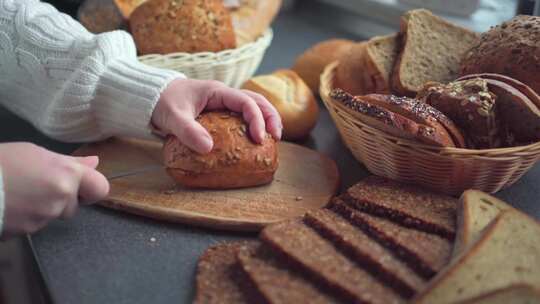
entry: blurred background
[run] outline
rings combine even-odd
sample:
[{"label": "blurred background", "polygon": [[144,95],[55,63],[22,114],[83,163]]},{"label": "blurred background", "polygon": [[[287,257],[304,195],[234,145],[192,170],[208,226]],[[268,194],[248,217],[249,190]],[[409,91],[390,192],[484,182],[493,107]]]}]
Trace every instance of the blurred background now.
[{"label": "blurred background", "polygon": [[[531,0],[456,0],[450,1],[438,0],[297,0],[285,0],[280,18],[302,18],[308,20],[313,26],[326,27],[332,27],[358,38],[358,40],[393,32],[399,27],[399,17],[403,12],[412,8],[421,7],[427,8],[444,17],[479,32],[485,31],[490,27],[512,17],[517,14],[534,14],[535,1]],[[39,271],[39,266],[35,262],[29,242],[22,237],[15,239],[0,242],[0,303],[9,304],[48,303],[47,292]],[[78,7],[84,1],[76,0],[47,0],[61,11],[76,17]],[[4,126],[14,123],[22,124],[20,121],[13,122],[13,116],[0,108],[0,129],[7,130]],[[10,141],[9,133],[1,136],[0,141]],[[32,128],[28,126],[28,134],[35,134]]]}]

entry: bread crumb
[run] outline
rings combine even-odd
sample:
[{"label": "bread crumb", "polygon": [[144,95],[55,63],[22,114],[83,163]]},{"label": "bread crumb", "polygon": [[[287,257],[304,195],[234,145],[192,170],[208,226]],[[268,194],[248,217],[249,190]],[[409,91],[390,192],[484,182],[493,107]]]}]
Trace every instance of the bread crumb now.
[{"label": "bread crumb", "polygon": [[150,243],[151,241],[152,243],[156,242],[156,238],[155,237],[151,237],[150,239]]}]

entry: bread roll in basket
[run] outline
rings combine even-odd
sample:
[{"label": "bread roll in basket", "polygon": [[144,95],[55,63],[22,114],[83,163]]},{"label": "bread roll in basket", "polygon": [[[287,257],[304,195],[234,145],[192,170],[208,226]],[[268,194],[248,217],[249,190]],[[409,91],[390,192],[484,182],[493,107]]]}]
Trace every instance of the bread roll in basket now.
[{"label": "bread roll in basket", "polygon": [[365,165],[370,172],[377,175],[408,183],[413,183],[445,193],[453,195],[460,195],[463,191],[471,188],[480,190],[490,193],[494,193],[513,184],[531,168],[540,158],[540,142],[516,147],[478,150],[458,148],[439,147],[423,144],[416,141],[400,138],[378,130],[354,117],[348,112],[344,110],[343,105],[330,97],[330,93],[333,88],[334,77],[338,62],[334,62],[326,67],[321,77],[320,95],[332,118],[345,144],[357,159]]}]

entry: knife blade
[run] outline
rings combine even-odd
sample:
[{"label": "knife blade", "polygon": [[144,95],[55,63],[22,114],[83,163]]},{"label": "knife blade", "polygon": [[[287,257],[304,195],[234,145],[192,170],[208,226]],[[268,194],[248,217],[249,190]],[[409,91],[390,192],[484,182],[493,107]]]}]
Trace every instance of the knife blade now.
[{"label": "knife blade", "polygon": [[133,170],[116,173],[106,176],[107,180],[112,180],[120,178],[146,173],[154,171],[164,170],[166,168],[162,165],[150,165],[144,167],[138,168]]}]

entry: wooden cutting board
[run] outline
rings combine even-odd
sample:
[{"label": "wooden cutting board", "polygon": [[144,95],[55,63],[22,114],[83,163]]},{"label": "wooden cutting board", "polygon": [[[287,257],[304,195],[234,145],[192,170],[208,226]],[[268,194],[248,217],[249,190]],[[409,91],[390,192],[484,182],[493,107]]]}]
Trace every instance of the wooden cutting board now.
[{"label": "wooden cutting board", "polygon": [[[272,183],[264,186],[242,189],[216,191],[189,189],[176,185],[164,170],[155,170],[110,180],[111,189],[109,196],[101,204],[108,207],[158,219],[219,229],[247,231],[256,231],[268,224],[289,218],[303,215],[306,211],[323,207],[337,191],[339,183],[339,176],[335,161],[317,152],[295,144],[282,142],[279,146],[279,168]],[[85,145],[73,153],[78,156],[97,155],[101,158],[98,170],[107,176],[146,167],[153,164],[162,164],[161,143],[131,139],[111,139],[103,142]]]}]

